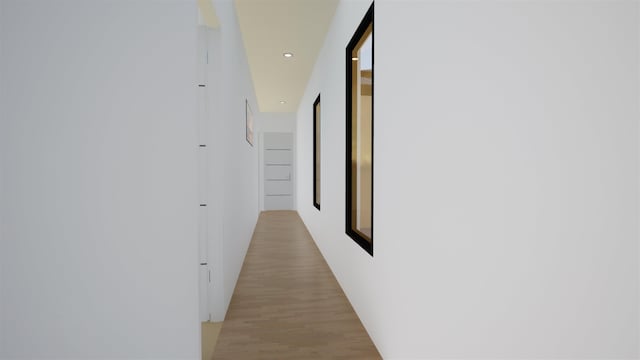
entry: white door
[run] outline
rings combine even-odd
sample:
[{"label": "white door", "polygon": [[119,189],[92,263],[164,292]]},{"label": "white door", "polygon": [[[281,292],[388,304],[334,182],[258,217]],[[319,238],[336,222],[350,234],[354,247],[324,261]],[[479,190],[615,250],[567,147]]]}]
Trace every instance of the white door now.
[{"label": "white door", "polygon": [[210,264],[208,262],[208,244],[209,240],[208,221],[208,211],[207,207],[208,197],[208,180],[207,176],[208,170],[207,125],[209,114],[209,110],[207,105],[208,91],[207,86],[208,46],[208,35],[205,27],[199,26],[198,30],[197,65],[197,83],[193,85],[197,87],[197,104],[198,108],[197,119],[197,125],[198,143],[193,145],[197,147],[198,167],[198,204],[194,204],[198,209],[198,217],[199,269],[199,316],[201,321],[210,321],[209,296],[209,289],[211,278]]},{"label": "white door", "polygon": [[263,149],[264,153],[264,210],[293,210],[293,133],[264,133]]}]

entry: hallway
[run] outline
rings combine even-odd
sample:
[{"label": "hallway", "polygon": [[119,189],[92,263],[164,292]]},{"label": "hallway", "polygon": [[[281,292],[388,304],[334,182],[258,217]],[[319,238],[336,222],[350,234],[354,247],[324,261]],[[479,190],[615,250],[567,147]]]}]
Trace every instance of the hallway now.
[{"label": "hallway", "polygon": [[215,350],[214,359],[308,359],[315,358],[338,359],[374,359],[380,356],[297,213],[293,211],[269,211],[261,213],[245,259]]}]

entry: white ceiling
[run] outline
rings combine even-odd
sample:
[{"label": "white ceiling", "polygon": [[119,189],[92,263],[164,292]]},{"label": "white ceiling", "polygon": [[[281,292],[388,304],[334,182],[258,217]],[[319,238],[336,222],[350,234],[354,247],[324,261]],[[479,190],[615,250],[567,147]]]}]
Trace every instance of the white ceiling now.
[{"label": "white ceiling", "polygon": [[[263,112],[296,112],[319,52],[324,42],[325,37],[339,0],[235,0],[237,14],[258,101],[259,110]],[[286,51],[295,54],[292,58],[282,57]]]}]

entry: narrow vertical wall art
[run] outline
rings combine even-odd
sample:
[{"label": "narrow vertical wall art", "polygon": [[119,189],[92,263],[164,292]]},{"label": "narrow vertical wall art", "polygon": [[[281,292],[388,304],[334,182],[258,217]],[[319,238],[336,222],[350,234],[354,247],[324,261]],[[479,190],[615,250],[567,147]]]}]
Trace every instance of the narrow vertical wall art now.
[{"label": "narrow vertical wall art", "polygon": [[321,118],[320,93],[313,104],[313,205],[320,211],[321,193]]},{"label": "narrow vertical wall art", "polygon": [[253,114],[249,105],[248,100],[245,100],[245,111],[246,133],[246,139],[248,143],[252,146],[253,146],[254,142],[254,130],[253,132],[254,127]]}]

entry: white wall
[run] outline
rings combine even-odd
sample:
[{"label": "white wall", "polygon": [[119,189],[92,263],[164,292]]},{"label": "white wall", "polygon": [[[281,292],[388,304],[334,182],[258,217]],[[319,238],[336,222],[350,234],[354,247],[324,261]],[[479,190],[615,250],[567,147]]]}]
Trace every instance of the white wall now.
[{"label": "white wall", "polygon": [[[6,106],[4,105],[5,95],[4,62],[4,33],[5,33],[3,17],[4,7],[3,3],[0,0],[0,204],[4,203],[3,194],[4,162],[4,158],[1,154],[3,149],[2,144],[5,143],[3,127],[4,121],[6,117],[5,110]],[[4,283],[2,260],[2,255],[0,255],[0,324],[5,323],[3,313],[3,283]],[[4,241],[4,226],[2,205],[0,205],[0,250],[2,249]],[[0,325],[0,357],[4,352],[4,327]]]},{"label": "white wall", "polygon": [[3,174],[0,209],[3,225],[0,253],[2,294],[0,326],[4,337],[0,351],[0,358],[151,358],[200,359],[197,286],[195,87],[195,49],[197,16],[195,2],[172,0],[149,2],[121,0],[41,0],[33,1],[1,0],[0,39],[2,44],[0,158]]},{"label": "white wall", "polygon": [[213,122],[214,127],[211,131],[214,155],[211,159],[212,198],[210,202],[214,211],[210,213],[213,235],[223,238],[221,242],[212,237],[214,244],[210,249],[215,268],[219,269],[218,264],[222,264],[221,271],[214,271],[214,285],[223,284],[222,297],[216,299],[213,321],[221,321],[230,302],[259,213],[259,153],[257,124],[254,124],[254,146],[249,145],[245,136],[245,100],[248,100],[254,114],[254,121],[259,123],[258,109],[248,64],[236,16],[234,2],[230,0],[218,0],[213,3],[221,25],[219,30],[212,30],[213,66],[210,77]]},{"label": "white wall", "polygon": [[[384,358],[635,358],[639,356],[638,192],[639,46],[637,1],[602,2],[404,1],[376,0],[375,47],[375,213],[374,254],[372,258],[344,234],[345,47],[370,3],[350,0],[341,2],[298,111],[297,136],[299,160],[298,210]],[[319,91],[322,95],[322,212],[312,207],[312,104]]]},{"label": "white wall", "polygon": [[263,112],[259,114],[260,118],[259,130],[262,132],[294,132],[296,124],[296,113],[283,113]]}]

